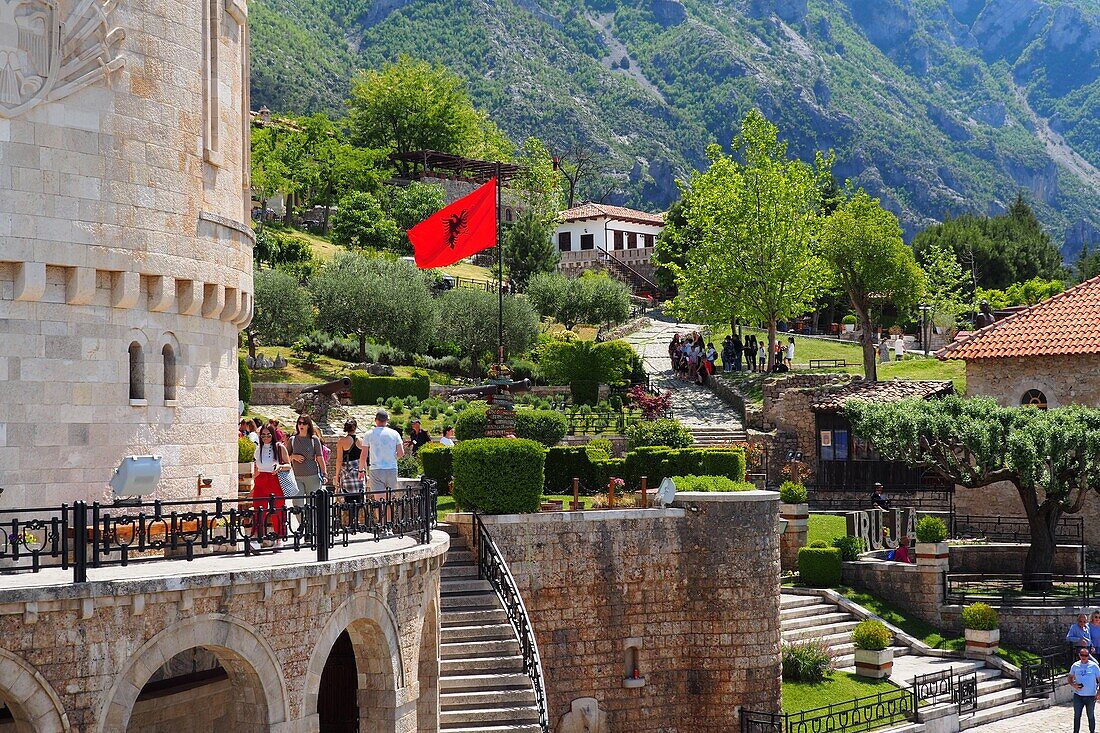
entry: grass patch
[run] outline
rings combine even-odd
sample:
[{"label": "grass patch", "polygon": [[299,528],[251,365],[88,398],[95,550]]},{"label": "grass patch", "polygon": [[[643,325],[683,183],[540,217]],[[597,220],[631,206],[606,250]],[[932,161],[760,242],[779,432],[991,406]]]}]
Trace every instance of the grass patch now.
[{"label": "grass patch", "polygon": [[807,544],[817,541],[823,541],[830,546],[833,539],[847,534],[845,517],[841,516],[820,514],[810,514],[808,521],[808,529]]},{"label": "grass patch", "polygon": [[[437,505],[437,513],[438,521],[443,522],[445,515],[456,511],[455,501],[453,496],[447,495],[439,495]],[[540,500],[544,501],[555,500],[566,501],[570,506],[572,501],[572,495],[543,495]],[[580,497],[583,506],[586,510],[592,508],[595,497],[587,496]]]},{"label": "grass patch", "polygon": [[824,681],[815,683],[783,681],[782,686],[782,700],[784,712],[794,713],[891,691],[899,688],[887,679],[876,680],[860,677],[850,672],[833,672]]},{"label": "grass patch", "polygon": [[[310,384],[327,382],[346,375],[353,362],[348,362],[317,354],[312,365],[292,353],[290,346],[257,346],[256,351],[257,355],[262,355],[273,360],[278,354],[288,361],[284,369],[253,369],[251,373],[253,382],[300,383]],[[433,384],[453,384],[453,377],[445,372],[409,366],[393,366],[395,376],[407,377],[413,376],[415,372],[427,375]],[[247,348],[241,348],[238,353],[243,357],[247,357],[248,353]]]},{"label": "grass patch", "polygon": [[496,278],[492,270],[488,268],[477,266],[465,261],[462,261],[446,267],[429,269],[428,272],[440,275],[447,274],[455,277],[481,281],[490,281],[495,282]]}]

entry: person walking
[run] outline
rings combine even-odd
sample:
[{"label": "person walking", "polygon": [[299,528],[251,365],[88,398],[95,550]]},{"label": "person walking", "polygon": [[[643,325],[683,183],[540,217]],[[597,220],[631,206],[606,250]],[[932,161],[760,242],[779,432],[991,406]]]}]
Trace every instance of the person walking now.
[{"label": "person walking", "polygon": [[345,435],[336,442],[336,456],[335,471],[341,493],[348,494],[358,494],[365,491],[365,468],[361,463],[361,456],[363,443],[357,434],[357,420],[348,418],[344,426]]},{"label": "person walking", "polygon": [[756,339],[754,335],[745,336],[743,349],[746,371],[756,372]]},{"label": "person walking", "polygon": [[788,338],[788,343],[786,347],[785,361],[789,370],[793,370],[793,364],[795,353],[795,340],[793,336]]},{"label": "person walking", "polygon": [[396,490],[399,486],[398,477],[398,459],[405,455],[404,444],[400,433],[388,426],[389,415],[386,410],[380,409],[376,412],[375,426],[368,434],[366,441],[369,469],[370,492],[377,493]]},{"label": "person walking", "polygon": [[307,415],[300,415],[297,421],[295,433],[289,439],[289,452],[295,480],[299,489],[299,495],[290,499],[293,506],[304,506],[306,497],[319,490],[325,481],[324,472],[323,447],[316,428],[311,418]]},{"label": "person walking", "polygon": [[905,354],[905,342],[903,334],[899,333],[896,338],[894,343],[895,361],[903,361]]},{"label": "person walking", "polygon": [[265,424],[259,431],[260,444],[255,454],[253,471],[254,483],[251,495],[254,512],[251,527],[252,537],[249,541],[253,550],[260,550],[261,542],[274,538],[274,543],[279,544],[285,536],[284,514],[285,498],[277,474],[282,471],[289,471],[291,467],[286,447],[276,439],[275,429]]},{"label": "person walking", "polygon": [[1100,676],[1100,665],[1095,661],[1091,659],[1087,648],[1081,647],[1077,653],[1077,659],[1071,667],[1068,676],[1068,680],[1073,690],[1074,728],[1074,733],[1080,733],[1082,712],[1086,713],[1089,726],[1089,733],[1096,733],[1095,706]]}]

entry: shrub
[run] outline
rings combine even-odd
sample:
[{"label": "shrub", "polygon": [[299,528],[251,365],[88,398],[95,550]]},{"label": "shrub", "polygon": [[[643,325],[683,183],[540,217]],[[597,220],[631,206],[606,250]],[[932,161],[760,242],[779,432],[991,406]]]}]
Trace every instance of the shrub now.
[{"label": "shrub", "polygon": [[599,460],[607,460],[612,457],[613,449],[613,444],[609,439],[603,438],[593,438],[584,447],[589,458],[594,461]]},{"label": "shrub", "polygon": [[803,484],[790,481],[784,481],[780,486],[779,492],[781,502],[789,504],[805,504],[808,498],[808,493],[806,488]]},{"label": "shrub", "polygon": [[430,393],[430,383],[427,377],[387,377],[373,376],[364,371],[354,371],[350,373],[352,401],[356,405],[371,405],[376,404],[379,398],[398,398],[415,397],[419,399],[426,399]]},{"label": "shrub", "polygon": [[456,503],[464,509],[492,514],[537,512],[544,483],[545,448],[533,440],[498,438],[481,438],[459,442],[451,451]]},{"label": "shrub", "polygon": [[693,492],[697,491],[706,492],[728,492],[747,491],[756,489],[754,484],[747,482],[737,482],[725,476],[702,475],[702,476],[690,475],[686,476],[676,476],[672,477],[678,492]]},{"label": "shrub", "polygon": [[798,554],[798,563],[799,573],[802,583],[810,587],[835,587],[840,585],[841,579],[841,551],[835,548],[810,546],[801,548]]},{"label": "shrub", "polygon": [[837,537],[832,540],[832,546],[840,550],[843,561],[855,561],[864,550],[864,544],[862,538],[846,536]]},{"label": "shrub", "polygon": [[569,384],[571,398],[573,403],[577,405],[594,405],[598,402],[599,392],[599,382],[595,380],[573,380]]},{"label": "shrub", "polygon": [[530,379],[533,385],[538,381],[538,369],[537,365],[530,361],[522,359],[513,359],[506,364],[511,373],[513,379],[519,381],[525,379]]},{"label": "shrub", "polygon": [[592,485],[597,488],[602,487],[606,487],[611,478],[624,478],[625,472],[626,462],[624,458],[592,459]]},{"label": "shrub", "polygon": [[597,482],[593,462],[585,446],[553,446],[547,452],[545,462],[545,484],[547,493],[554,494],[571,493],[573,477],[579,478],[582,484],[582,493],[586,490],[590,493],[598,490],[602,484]]},{"label": "shrub", "polygon": [[422,473],[422,467],[418,455],[409,452],[398,459],[398,471],[400,477],[413,478],[419,477]]},{"label": "shrub", "polygon": [[251,439],[243,436],[238,438],[238,463],[247,463],[254,460],[256,450],[256,446]]},{"label": "shrub", "polygon": [[832,668],[833,658],[827,646],[821,640],[808,640],[791,643],[785,643],[782,647],[782,677],[784,681],[801,682],[821,682]]},{"label": "shrub", "polygon": [[452,448],[438,443],[431,443],[423,446],[419,449],[418,454],[423,466],[423,472],[425,476],[439,482],[439,490],[443,491],[452,478]]},{"label": "shrub", "polygon": [[626,433],[629,450],[645,446],[662,446],[674,448],[687,448],[692,444],[693,438],[689,430],[676,420],[667,418],[651,421],[642,421],[628,427]]},{"label": "shrub", "polygon": [[855,325],[858,321],[857,317],[852,314],[848,314],[843,317],[841,322],[845,325]]},{"label": "shrub", "polygon": [[460,441],[464,441],[484,438],[488,425],[486,410],[466,409],[457,414],[455,421],[455,437]]},{"label": "shrub", "polygon": [[548,410],[524,410],[515,411],[516,429],[517,437],[535,440],[548,447],[556,446],[567,434],[568,426],[566,417],[559,412]]},{"label": "shrub", "polygon": [[893,635],[887,627],[881,621],[874,619],[868,619],[860,622],[851,633],[852,642],[857,649],[876,651],[881,651],[887,648],[893,639]]},{"label": "shrub", "polygon": [[238,362],[239,384],[239,400],[243,402],[247,406],[251,403],[252,395],[252,383],[249,369],[243,356],[239,356]]},{"label": "shrub", "polygon": [[927,515],[920,519],[916,526],[916,533],[917,541],[921,543],[938,543],[944,541],[947,536],[947,531],[945,523],[938,517]]},{"label": "shrub", "polygon": [[966,629],[987,631],[999,628],[999,619],[996,610],[987,604],[979,602],[964,607],[961,615],[964,628]]},{"label": "shrub", "polygon": [[746,458],[744,450],[739,448],[727,448],[715,449],[701,449],[695,452],[700,458],[700,475],[724,476],[735,482],[744,482],[746,474]]}]

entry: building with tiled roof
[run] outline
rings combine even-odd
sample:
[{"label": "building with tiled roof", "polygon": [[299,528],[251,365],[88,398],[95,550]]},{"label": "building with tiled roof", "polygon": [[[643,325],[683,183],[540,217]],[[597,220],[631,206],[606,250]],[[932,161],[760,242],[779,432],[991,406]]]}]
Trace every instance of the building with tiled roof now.
[{"label": "building with tiled roof", "polygon": [[1100,276],[1086,281],[1037,304],[1021,310],[980,330],[965,334],[935,354],[942,359],[963,359],[966,363],[967,395],[993,397],[1004,406],[1030,404],[1042,407],[1077,404],[1100,407]]},{"label": "building with tiled roof", "polygon": [[645,288],[645,280],[652,281],[654,274],[652,257],[656,240],[664,226],[664,216],[619,206],[587,202],[561,212],[554,237],[560,253],[559,272],[575,277],[587,269],[606,267],[632,281],[636,291]]},{"label": "building with tiled roof", "polygon": [[853,381],[839,386],[822,388],[816,392],[811,403],[811,409],[817,413],[841,411],[849,401],[856,400],[876,402],[891,402],[909,398],[929,399],[955,393],[951,380],[910,380],[894,379],[887,381]]}]

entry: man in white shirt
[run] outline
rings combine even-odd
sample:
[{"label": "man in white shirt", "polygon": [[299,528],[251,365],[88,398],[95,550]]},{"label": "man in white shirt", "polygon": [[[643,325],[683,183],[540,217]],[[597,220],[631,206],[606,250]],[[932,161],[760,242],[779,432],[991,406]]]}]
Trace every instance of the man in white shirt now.
[{"label": "man in white shirt", "polygon": [[376,414],[375,427],[368,433],[365,441],[368,454],[370,487],[371,492],[381,492],[398,489],[398,459],[406,454],[400,433],[388,427],[389,414],[385,409],[379,409]]},{"label": "man in white shirt", "polygon": [[1080,733],[1080,728],[1082,712],[1086,712],[1089,725],[1089,733],[1096,733],[1095,706],[1100,676],[1100,666],[1091,659],[1087,647],[1081,647],[1077,650],[1078,660],[1071,666],[1068,678],[1070,685],[1073,690],[1074,716],[1074,733]]},{"label": "man in white shirt", "polygon": [[442,436],[440,440],[440,444],[445,446],[452,447],[455,445],[454,434],[454,426],[445,426]]},{"label": "man in white shirt", "polygon": [[895,361],[902,361],[905,355],[905,342],[903,334],[898,334],[894,343]]}]

